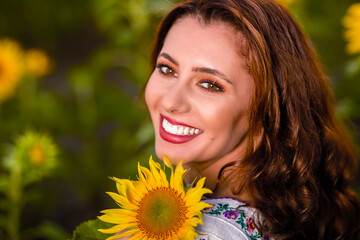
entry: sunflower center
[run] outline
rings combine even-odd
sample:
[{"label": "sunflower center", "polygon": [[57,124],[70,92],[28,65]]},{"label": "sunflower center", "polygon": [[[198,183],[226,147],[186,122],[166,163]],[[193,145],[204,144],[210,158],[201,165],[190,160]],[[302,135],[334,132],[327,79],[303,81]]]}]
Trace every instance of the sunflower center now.
[{"label": "sunflower center", "polygon": [[39,144],[35,144],[30,148],[29,152],[30,160],[34,165],[40,165],[44,162],[45,158],[44,150],[42,146]]},{"label": "sunflower center", "polygon": [[142,231],[148,238],[161,239],[166,238],[175,234],[176,234],[183,224],[185,222],[187,210],[183,199],[179,193],[173,189],[161,187],[151,191],[144,197],[140,203],[140,209],[139,207],[137,218],[139,222],[138,226]]}]

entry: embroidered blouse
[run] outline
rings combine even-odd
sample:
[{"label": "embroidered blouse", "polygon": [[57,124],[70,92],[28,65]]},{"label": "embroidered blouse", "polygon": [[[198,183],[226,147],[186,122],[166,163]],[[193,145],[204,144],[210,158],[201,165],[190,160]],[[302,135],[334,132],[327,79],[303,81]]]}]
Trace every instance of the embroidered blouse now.
[{"label": "embroidered blouse", "polygon": [[215,198],[204,200],[204,201],[214,206],[213,207],[204,211],[203,214],[203,224],[196,227],[196,229],[199,235],[195,240],[274,240],[264,235],[256,229],[255,224],[256,217],[254,208],[249,207],[247,203],[231,198]]}]

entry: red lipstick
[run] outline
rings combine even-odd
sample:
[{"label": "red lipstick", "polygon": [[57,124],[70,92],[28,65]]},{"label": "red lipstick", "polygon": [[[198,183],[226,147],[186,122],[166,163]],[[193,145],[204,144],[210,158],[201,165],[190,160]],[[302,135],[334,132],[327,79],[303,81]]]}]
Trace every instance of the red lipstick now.
[{"label": "red lipstick", "polygon": [[172,119],[168,117],[161,115],[160,114],[160,119],[159,130],[161,138],[168,142],[175,144],[179,144],[187,142],[193,139],[201,134],[202,133],[201,129],[200,132],[198,134],[186,135],[176,135],[165,131],[164,127],[162,125],[164,119],[166,119],[170,124],[175,125],[179,125],[184,127],[195,128],[195,127],[188,125]]}]

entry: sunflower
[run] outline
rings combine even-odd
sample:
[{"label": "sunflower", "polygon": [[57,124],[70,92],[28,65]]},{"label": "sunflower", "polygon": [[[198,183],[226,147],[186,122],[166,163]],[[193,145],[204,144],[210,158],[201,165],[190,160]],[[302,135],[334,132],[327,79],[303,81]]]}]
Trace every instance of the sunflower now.
[{"label": "sunflower", "polygon": [[51,138],[44,134],[42,134],[32,131],[28,131],[23,135],[19,137],[15,145],[15,156],[22,169],[24,170],[24,177],[23,175],[24,185],[38,180],[47,175],[54,169],[57,164],[56,155],[57,157],[57,148],[54,144]]},{"label": "sunflower", "polygon": [[29,74],[35,77],[39,78],[44,76],[50,73],[53,67],[53,64],[51,60],[45,52],[39,49],[31,49],[26,52],[25,57],[26,69]]},{"label": "sunflower", "polygon": [[356,3],[351,5],[348,9],[346,14],[342,21],[343,25],[345,28],[344,34],[344,38],[348,43],[346,46],[346,52],[350,54],[353,54],[360,53],[360,3]]},{"label": "sunflower", "polygon": [[163,160],[166,166],[171,169],[170,184],[165,174],[165,171],[161,169],[160,164],[155,162],[150,156],[149,163],[150,169],[138,165],[138,181],[114,178],[119,194],[115,193],[108,193],[119,205],[121,209],[111,209],[102,211],[103,215],[98,218],[101,220],[109,223],[118,224],[108,229],[97,229],[101,232],[110,234],[121,232],[120,234],[109,237],[107,240],[119,238],[132,235],[129,239],[144,239],[155,240],[162,239],[166,240],[171,239],[195,239],[198,235],[194,229],[198,224],[202,224],[202,217],[201,210],[212,206],[204,202],[200,201],[203,195],[212,191],[204,187],[205,178],[200,179],[195,186],[188,189],[184,189],[183,179],[187,170],[184,170],[181,162],[176,166],[175,173],[169,160],[165,156]]},{"label": "sunflower", "polygon": [[20,45],[14,41],[7,39],[0,39],[0,102],[10,97],[13,93],[18,84],[19,81],[22,75],[23,70],[22,63],[22,51]]}]

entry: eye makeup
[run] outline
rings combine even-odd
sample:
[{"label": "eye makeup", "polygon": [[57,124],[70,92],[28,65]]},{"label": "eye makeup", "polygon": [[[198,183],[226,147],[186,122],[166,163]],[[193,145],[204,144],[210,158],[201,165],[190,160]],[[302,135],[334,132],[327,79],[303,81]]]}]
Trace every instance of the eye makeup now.
[{"label": "eye makeup", "polygon": [[224,88],[216,81],[208,80],[204,79],[206,80],[201,80],[199,84],[201,87],[210,92],[224,92]]},{"label": "eye makeup", "polygon": [[167,76],[171,76],[178,77],[178,75],[172,68],[165,64],[158,64],[157,63],[156,68],[159,70],[160,74]]}]

